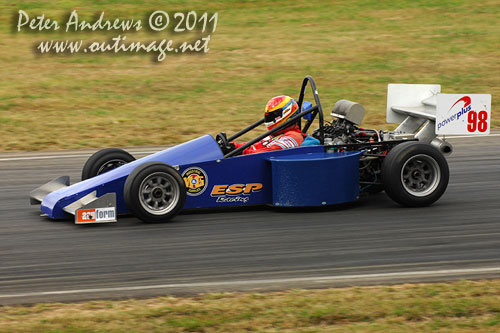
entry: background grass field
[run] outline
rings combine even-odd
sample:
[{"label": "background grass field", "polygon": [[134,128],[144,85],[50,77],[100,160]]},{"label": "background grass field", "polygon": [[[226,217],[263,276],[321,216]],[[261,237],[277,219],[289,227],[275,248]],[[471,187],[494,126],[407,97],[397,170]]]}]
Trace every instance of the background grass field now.
[{"label": "background grass field", "polygon": [[208,294],[185,298],[161,297],[144,300],[108,301],[96,301],[73,304],[40,304],[29,307],[21,306],[0,307],[0,332],[200,332],[394,332],[498,332],[500,328],[500,280],[474,282],[466,281],[451,283],[366,287],[319,290],[297,290],[269,293],[228,293]]},{"label": "background grass field", "polygon": [[[360,102],[367,108],[364,126],[384,126],[387,83],[439,83],[445,92],[492,93],[494,110],[496,97],[500,95],[500,4],[499,0],[471,1],[452,0],[396,1],[233,1],[93,0],[88,1],[68,0],[56,1],[44,0],[6,1],[0,3],[0,151],[45,150],[90,147],[147,145],[161,145],[182,142],[206,133],[215,134],[220,131],[231,133],[259,118],[269,97],[281,94],[297,95],[302,78],[310,73],[316,80],[325,109],[330,110],[336,100],[343,98]],[[156,64],[149,55],[36,55],[31,51],[36,41],[51,39],[106,39],[119,33],[83,33],[79,34],[12,32],[12,21],[20,8],[32,15],[43,14],[60,21],[71,9],[77,9],[81,19],[89,19],[101,10],[111,17],[143,19],[147,13],[159,9],[171,12],[190,10],[219,12],[217,31],[211,35],[210,50],[207,54],[168,55],[165,61]],[[140,40],[177,37],[167,33],[154,35],[146,31],[128,35],[129,39]],[[493,126],[500,126],[500,115],[493,110]]]}]

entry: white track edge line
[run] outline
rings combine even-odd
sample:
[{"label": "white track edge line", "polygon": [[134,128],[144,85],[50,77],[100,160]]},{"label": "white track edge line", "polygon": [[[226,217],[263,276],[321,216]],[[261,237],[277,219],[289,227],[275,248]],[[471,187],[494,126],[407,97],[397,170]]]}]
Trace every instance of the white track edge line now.
[{"label": "white track edge line", "polygon": [[480,138],[495,137],[500,136],[500,133],[496,134],[480,135],[459,135],[453,136],[455,135],[450,135],[438,136],[441,138],[451,139],[460,138]]},{"label": "white track edge line", "polygon": [[14,294],[1,294],[0,298],[28,297],[33,296],[48,296],[53,295],[76,294],[102,292],[125,291],[147,290],[154,289],[180,288],[201,287],[227,286],[242,285],[252,285],[278,283],[301,282],[312,282],[331,281],[351,279],[363,279],[378,278],[428,276],[453,275],[471,273],[477,273],[500,272],[500,267],[487,267],[483,268],[459,269],[420,271],[383,273],[331,276],[308,277],[273,279],[245,280],[209,282],[192,283],[166,284],[143,286],[115,287],[104,288],[82,289],[54,291],[37,292],[33,292]]},{"label": "white track edge line", "polygon": [[[67,158],[84,157],[88,157],[92,154],[90,153],[86,154],[82,154],[64,155],[39,156],[28,156],[22,157],[4,158],[0,158],[0,162],[5,161],[9,161],[30,160],[35,160],[50,159]],[[157,152],[159,151],[128,151],[134,154],[152,154]]]}]

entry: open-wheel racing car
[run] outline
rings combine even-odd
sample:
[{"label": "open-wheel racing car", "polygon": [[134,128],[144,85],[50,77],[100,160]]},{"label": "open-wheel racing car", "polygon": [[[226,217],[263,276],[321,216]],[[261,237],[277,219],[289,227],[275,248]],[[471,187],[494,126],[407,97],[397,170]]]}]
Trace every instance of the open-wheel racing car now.
[{"label": "open-wheel racing car", "polygon": [[[366,111],[360,104],[344,100],[337,101],[332,111],[333,121],[326,123],[314,80],[308,75],[303,81],[298,100],[299,112],[281,125],[253,139],[237,149],[226,152],[229,143],[264,123],[264,118],[228,138],[223,132],[215,137],[206,135],[137,160],[127,152],[113,148],[101,150],[90,157],[83,168],[82,181],[71,185],[67,176],[57,178],[30,193],[32,204],[41,204],[41,214],[55,220],[75,216],[75,224],[115,222],[119,214],[132,214],[146,222],[167,221],[183,210],[199,208],[256,205],[269,205],[282,207],[331,205],[357,200],[361,193],[373,193],[385,191],[390,198],[401,205],[416,207],[430,205],[440,198],[447,188],[449,171],[445,155],[451,153],[451,145],[437,137],[435,131],[436,116],[432,112],[437,92],[429,85],[393,85],[396,92],[400,88],[406,89],[407,96],[395,96],[389,85],[388,104],[398,100],[400,104],[388,105],[388,118],[393,117],[400,125],[392,132],[359,128]],[[320,124],[310,135],[313,140],[306,140],[308,144],[295,148],[248,155],[240,155],[243,150],[266,137],[296,122],[304,133],[308,133],[315,120]],[[420,107],[404,105],[403,101],[412,90],[412,99],[419,99]],[[312,90],[314,104],[303,101],[308,83]]]}]

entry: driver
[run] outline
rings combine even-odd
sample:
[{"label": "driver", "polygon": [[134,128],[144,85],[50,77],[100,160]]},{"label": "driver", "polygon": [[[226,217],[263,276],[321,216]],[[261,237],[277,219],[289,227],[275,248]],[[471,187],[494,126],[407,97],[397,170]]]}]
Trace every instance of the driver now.
[{"label": "driver", "polygon": [[[269,136],[242,151],[242,155],[266,152],[299,147],[302,143],[307,135],[301,132],[297,123],[295,122],[289,126]],[[279,126],[285,122],[300,111],[298,105],[290,96],[278,96],[270,99],[266,105],[264,115],[265,125],[269,131]],[[230,150],[239,148],[246,143],[230,143]]]}]

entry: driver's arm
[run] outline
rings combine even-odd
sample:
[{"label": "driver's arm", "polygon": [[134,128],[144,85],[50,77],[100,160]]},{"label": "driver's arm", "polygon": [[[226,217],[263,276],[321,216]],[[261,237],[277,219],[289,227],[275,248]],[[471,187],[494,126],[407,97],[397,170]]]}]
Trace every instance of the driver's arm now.
[{"label": "driver's arm", "polygon": [[[299,147],[304,140],[301,134],[297,132],[290,131],[277,138],[268,137],[261,141],[245,149],[242,153],[243,155],[274,151],[279,150]],[[236,149],[240,147],[246,143],[234,143]]]}]

